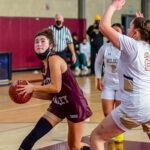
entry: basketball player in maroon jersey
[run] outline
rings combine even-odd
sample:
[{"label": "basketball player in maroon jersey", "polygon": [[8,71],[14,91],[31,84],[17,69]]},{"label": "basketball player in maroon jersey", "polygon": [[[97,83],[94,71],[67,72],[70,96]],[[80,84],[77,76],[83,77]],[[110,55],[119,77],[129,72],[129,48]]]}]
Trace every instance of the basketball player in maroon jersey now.
[{"label": "basketball player in maroon jersey", "polygon": [[89,149],[89,147],[84,145],[81,141],[82,136],[84,128],[84,120],[91,116],[92,113],[89,107],[81,89],[80,89],[76,80],[72,72],[64,60],[60,57],[51,52],[54,45],[53,31],[50,29],[46,29],[35,35],[35,41],[34,46],[36,55],[43,61],[43,67],[42,71],[43,75],[43,83],[41,86],[37,85],[33,85],[29,83],[25,86],[20,84],[20,93],[26,93],[25,94],[33,93],[33,97],[44,99],[48,99],[52,100],[52,101],[46,113],[39,120],[34,128],[30,133],[23,141],[19,149],[20,150],[30,150],[33,146],[37,140],[38,140],[51,130],[51,129],[65,118],[67,119],[68,123],[68,145],[71,150],[82,150]]}]

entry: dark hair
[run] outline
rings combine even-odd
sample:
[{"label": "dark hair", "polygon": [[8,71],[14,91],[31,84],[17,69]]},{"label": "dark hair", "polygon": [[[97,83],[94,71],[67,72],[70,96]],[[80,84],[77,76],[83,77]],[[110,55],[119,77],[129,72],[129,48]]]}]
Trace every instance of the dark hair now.
[{"label": "dark hair", "polygon": [[84,36],[82,40],[86,40],[85,39],[87,40],[86,36],[85,38]]},{"label": "dark hair", "polygon": [[119,23],[115,23],[111,26],[113,27],[116,26],[120,28],[123,34],[125,33],[125,29],[123,25]]},{"label": "dark hair", "polygon": [[150,43],[150,20],[148,19],[143,18],[139,17],[137,19],[136,17],[133,21],[134,29],[139,29],[140,35],[141,35],[141,39],[145,41]]},{"label": "dark hair", "polygon": [[49,38],[49,44],[53,44],[54,46],[54,38],[53,31],[51,29],[45,28],[47,29],[44,29],[35,35],[34,39],[37,37],[42,35],[47,37],[48,40]]},{"label": "dark hair", "polygon": [[72,33],[72,37],[75,36],[77,36],[77,33],[73,32],[75,33]]}]

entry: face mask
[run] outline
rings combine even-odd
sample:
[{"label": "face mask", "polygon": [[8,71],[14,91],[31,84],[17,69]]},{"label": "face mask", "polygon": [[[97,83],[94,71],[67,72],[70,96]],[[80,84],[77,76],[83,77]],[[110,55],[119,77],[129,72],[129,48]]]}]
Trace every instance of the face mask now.
[{"label": "face mask", "polygon": [[58,26],[61,25],[62,22],[58,20],[57,19],[56,23]]},{"label": "face mask", "polygon": [[96,20],[98,21],[95,21],[95,24],[99,25],[100,21]]},{"label": "face mask", "polygon": [[49,52],[49,48],[43,53],[39,53],[41,54],[36,53],[36,54],[40,60],[44,60],[46,58],[50,51]]}]

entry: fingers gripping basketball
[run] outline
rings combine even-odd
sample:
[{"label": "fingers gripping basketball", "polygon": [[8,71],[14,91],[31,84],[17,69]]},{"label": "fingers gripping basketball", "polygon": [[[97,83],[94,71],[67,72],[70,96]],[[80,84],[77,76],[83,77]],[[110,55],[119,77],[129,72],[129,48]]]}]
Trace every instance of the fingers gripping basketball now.
[{"label": "fingers gripping basketball", "polygon": [[11,99],[15,102],[20,104],[25,103],[29,101],[32,95],[32,93],[28,94],[27,94],[25,97],[23,92],[23,94],[19,94],[19,91],[16,90],[19,88],[18,85],[26,85],[29,83],[25,80],[17,80],[13,82],[12,83],[9,89],[9,95]]}]

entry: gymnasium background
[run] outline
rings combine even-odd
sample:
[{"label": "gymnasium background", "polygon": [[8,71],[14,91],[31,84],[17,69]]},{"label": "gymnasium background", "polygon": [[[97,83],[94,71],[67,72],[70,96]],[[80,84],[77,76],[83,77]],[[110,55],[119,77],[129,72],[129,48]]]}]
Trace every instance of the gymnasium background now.
[{"label": "gymnasium background", "polygon": [[[86,34],[86,30],[89,25],[93,24],[95,15],[98,14],[102,16],[105,10],[112,0],[85,0],[85,18],[78,19],[78,0],[0,0],[0,51],[8,51],[12,52],[12,70],[19,70],[33,68],[37,68],[41,66],[41,62],[37,58],[34,52],[33,46],[34,38],[35,33],[36,33],[42,29],[47,27],[54,23],[54,17],[56,13],[60,13],[64,16],[65,20],[64,24],[70,29],[72,33],[76,31],[80,41]],[[119,13],[115,14],[113,18],[113,22],[121,22],[121,17],[124,13],[124,15],[134,15],[136,12],[141,11],[141,0],[127,0],[127,4]],[[150,7],[150,0],[149,3],[148,7]],[[148,15],[150,16],[150,12]]]}]

